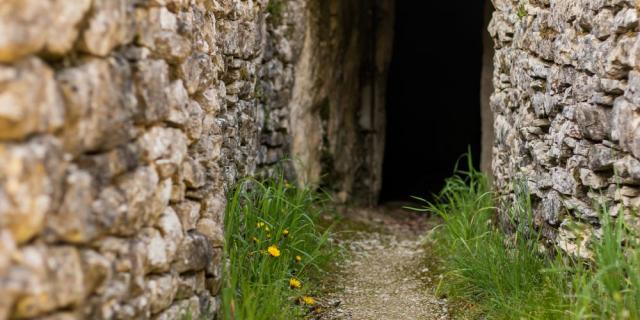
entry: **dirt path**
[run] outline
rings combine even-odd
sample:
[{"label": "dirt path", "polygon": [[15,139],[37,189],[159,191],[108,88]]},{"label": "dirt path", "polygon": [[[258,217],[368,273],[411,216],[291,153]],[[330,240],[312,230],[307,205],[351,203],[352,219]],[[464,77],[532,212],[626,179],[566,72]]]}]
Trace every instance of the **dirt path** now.
[{"label": "dirt path", "polygon": [[330,306],[320,319],[365,319],[369,320],[434,319],[449,319],[446,300],[436,298],[433,294],[433,288],[431,284],[435,282],[427,265],[428,254],[420,240],[422,235],[438,223],[435,219],[428,219],[404,210],[388,208],[349,210],[345,215],[345,220],[341,221],[335,240],[345,248],[345,257],[337,267],[336,277],[328,280],[326,304]]}]

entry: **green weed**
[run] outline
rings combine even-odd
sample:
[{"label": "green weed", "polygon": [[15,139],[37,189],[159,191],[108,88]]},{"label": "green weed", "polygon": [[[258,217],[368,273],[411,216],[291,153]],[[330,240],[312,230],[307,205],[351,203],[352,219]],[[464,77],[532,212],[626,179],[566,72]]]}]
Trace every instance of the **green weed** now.
[{"label": "green weed", "polygon": [[466,316],[494,319],[640,319],[640,249],[621,219],[613,219],[606,209],[602,208],[601,229],[603,237],[590,245],[594,255],[593,261],[585,261],[566,256],[558,247],[542,248],[539,234],[534,225],[530,197],[524,184],[515,185],[516,200],[508,205],[506,223],[498,224],[494,195],[489,189],[485,175],[473,169],[466,172],[459,172],[447,180],[444,188],[434,202],[426,203],[423,210],[438,214],[445,221],[435,236],[435,250],[442,256],[441,269],[446,271],[438,290],[459,305],[467,306]]},{"label": "green weed", "polygon": [[[225,252],[227,260],[224,275],[224,283],[222,291],[223,319],[257,320],[262,319],[292,319],[303,316],[313,307],[301,300],[306,296],[312,296],[315,291],[314,281],[322,275],[322,269],[333,253],[328,246],[328,231],[321,232],[316,224],[326,198],[310,189],[291,186],[282,178],[263,182],[248,180],[238,186],[229,198],[225,221]],[[301,282],[301,288],[291,288],[291,278]]]}]

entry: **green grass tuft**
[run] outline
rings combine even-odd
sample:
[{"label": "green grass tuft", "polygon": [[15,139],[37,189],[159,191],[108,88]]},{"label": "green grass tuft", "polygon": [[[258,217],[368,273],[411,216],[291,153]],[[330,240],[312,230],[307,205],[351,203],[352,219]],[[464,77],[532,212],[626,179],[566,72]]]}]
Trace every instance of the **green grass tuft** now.
[{"label": "green grass tuft", "polygon": [[591,248],[594,254],[594,261],[584,261],[565,256],[559,248],[542,248],[540,238],[532,218],[531,200],[524,184],[516,185],[516,200],[509,206],[506,226],[498,224],[493,193],[489,189],[486,177],[474,169],[458,173],[447,180],[443,190],[434,202],[426,204],[424,210],[437,214],[444,219],[443,226],[435,233],[435,250],[442,256],[441,269],[446,271],[438,289],[440,294],[447,295],[457,306],[465,306],[463,312],[467,317],[495,319],[640,319],[640,250],[621,219],[613,220],[606,210],[602,210],[602,239],[593,242]]},{"label": "green grass tuft", "polygon": [[[299,304],[299,299],[304,295],[313,296],[316,289],[314,283],[320,277],[323,267],[333,254],[328,245],[328,231],[321,232],[316,224],[327,198],[310,189],[291,186],[282,178],[264,182],[248,180],[238,186],[232,194],[228,202],[225,221],[225,252],[228,264],[225,269],[222,293],[223,318],[251,320],[268,319],[292,319],[303,316],[308,313],[311,307]],[[292,289],[288,283],[292,277],[302,281],[302,289]],[[276,246],[281,253],[276,258],[267,252],[270,246]],[[296,262],[296,256],[300,256],[302,261]]]}]

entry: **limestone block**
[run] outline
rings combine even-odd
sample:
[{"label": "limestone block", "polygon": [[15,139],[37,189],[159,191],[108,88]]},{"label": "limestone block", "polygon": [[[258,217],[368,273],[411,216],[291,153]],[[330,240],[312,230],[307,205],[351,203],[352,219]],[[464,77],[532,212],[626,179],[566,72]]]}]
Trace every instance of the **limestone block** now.
[{"label": "limestone block", "polygon": [[177,277],[171,274],[159,276],[151,276],[145,281],[147,285],[147,293],[149,297],[151,313],[155,314],[170,306],[176,295],[178,288],[178,281]]},{"label": "limestone block", "polygon": [[156,224],[156,226],[160,231],[165,241],[166,245],[165,249],[171,262],[175,256],[179,246],[182,242],[184,235],[183,229],[180,220],[176,213],[171,207],[167,207],[163,213],[160,216]]},{"label": "limestone block", "polygon": [[615,162],[619,157],[619,152],[613,149],[603,145],[594,145],[591,149],[589,153],[589,168],[594,171],[604,171],[612,169]]},{"label": "limestone block", "polygon": [[56,247],[52,248],[36,247],[26,247],[22,252],[24,263],[8,274],[8,281],[29,281],[23,284],[22,291],[15,303],[14,316],[19,317],[31,317],[42,315],[58,308],[76,305],[84,299],[85,291],[81,266],[79,255],[76,248],[70,247]]},{"label": "limestone block", "polygon": [[612,116],[612,137],[614,140],[618,140],[622,148],[632,153],[636,158],[640,157],[640,113],[636,106],[630,103],[625,98],[619,98],[615,100]]},{"label": "limestone block", "polygon": [[182,227],[184,232],[196,229],[196,224],[200,216],[200,210],[201,206],[199,202],[187,200],[173,206],[181,222]]},{"label": "limestone block", "polygon": [[[196,98],[206,113],[216,115],[220,111],[221,107],[219,99],[219,93],[217,88],[212,86],[206,89],[197,96]],[[225,89],[226,91],[226,86]]]},{"label": "limestone block", "polygon": [[81,256],[81,261],[84,272],[84,278],[86,294],[91,294],[102,289],[105,284],[112,276],[113,269],[112,266],[112,262],[105,256],[91,249],[85,249],[80,252]]},{"label": "limestone block", "polygon": [[53,77],[53,71],[38,58],[27,58],[12,66],[6,65],[0,65],[0,140],[9,139],[22,139],[33,133],[52,132],[64,124],[65,111],[58,87]]},{"label": "limestone block", "polygon": [[192,100],[188,102],[187,108],[188,118],[184,128],[185,132],[190,140],[193,141],[199,140],[202,134],[203,130],[203,126],[204,112],[202,108],[198,102]]},{"label": "limestone block", "polygon": [[203,218],[197,222],[196,230],[208,238],[214,248],[222,248],[224,241],[224,232],[220,224],[216,223],[213,219]]},{"label": "limestone block", "polygon": [[160,180],[157,173],[151,167],[139,167],[139,168],[118,178],[116,182],[117,187],[106,187],[99,192],[97,199],[92,205],[95,218],[100,227],[112,233],[120,235],[132,235],[143,226],[150,225],[164,210],[168,204],[171,193],[171,179]]},{"label": "limestone block", "polygon": [[81,48],[88,53],[99,56],[105,56],[115,48],[121,45],[128,43],[133,39],[135,28],[135,20],[134,1],[130,0],[93,0],[91,14],[87,20],[87,26],[81,37]]},{"label": "limestone block", "polygon": [[634,184],[640,184],[640,162],[635,158],[631,156],[625,156],[614,163],[614,173],[622,179],[623,183]]},{"label": "limestone block", "polygon": [[176,15],[165,7],[160,7],[140,8],[136,10],[137,28],[137,43],[150,49],[156,57],[164,59],[173,62],[179,62],[188,56],[191,51],[191,45],[190,41],[178,33],[178,19]]},{"label": "limestone block", "polygon": [[164,272],[169,270],[169,266],[172,258],[168,255],[167,248],[167,243],[160,232],[156,229],[152,228],[145,228],[140,230],[133,241],[133,255],[140,258],[138,258],[141,264],[141,271],[145,274],[152,272]]},{"label": "limestone block", "polygon": [[52,9],[53,3],[49,1],[29,0],[5,0],[0,3],[0,62],[12,62],[32,53],[39,51],[44,45],[47,39],[47,34],[46,30],[51,22],[48,13]]},{"label": "limestone block", "polygon": [[60,191],[65,164],[62,159],[59,142],[52,138],[43,138],[34,140],[26,144],[12,145],[0,145],[0,194],[0,229],[5,229],[9,231],[17,243],[24,243],[40,233],[44,226],[45,216],[52,208],[56,197],[56,193]]},{"label": "limestone block", "polygon": [[47,231],[53,233],[52,240],[60,240],[75,243],[85,243],[97,236],[99,231],[94,218],[92,208],[92,204],[96,197],[92,178],[87,172],[79,170],[75,167],[71,167],[66,177],[64,187],[65,193],[60,207],[46,216],[46,225]]},{"label": "limestone block", "polygon": [[182,175],[185,183],[187,187],[192,188],[199,188],[205,185],[206,181],[206,175],[204,167],[201,164],[190,157],[187,157],[187,160],[183,163],[182,170]]},{"label": "limestone block", "polygon": [[157,126],[152,128],[144,134],[138,139],[137,144],[142,152],[143,160],[155,163],[159,173],[162,178],[167,178],[174,174],[181,164],[182,164],[187,153],[187,138],[184,133],[177,129],[160,127]]},{"label": "limestone block", "polygon": [[169,110],[168,121],[183,128],[184,128],[189,120],[189,113],[187,109],[187,105],[189,104],[189,97],[187,92],[183,84],[182,80],[175,80],[166,90],[166,94],[169,107],[170,111]]},{"label": "limestone block", "polygon": [[571,195],[575,192],[576,184],[575,178],[570,171],[559,167],[555,167],[550,170],[553,185],[553,189],[563,194],[567,195]]},{"label": "limestone block", "polygon": [[36,53],[44,48],[48,53],[59,55],[67,53],[72,47],[78,36],[78,25],[91,5],[91,0],[56,0],[52,1],[22,0],[6,0],[0,6],[0,62],[12,62],[32,53]]},{"label": "limestone block", "polygon": [[169,68],[167,64],[164,60],[142,60],[137,62],[135,66],[136,70],[134,77],[138,95],[143,111],[143,116],[146,121],[150,123],[163,120],[167,118],[170,111],[165,89],[169,87]]},{"label": "limestone block", "polygon": [[178,67],[178,75],[184,82],[184,84],[188,92],[192,95],[198,92],[203,91],[208,88],[213,84],[213,80],[217,77],[218,70],[213,64],[210,57],[208,55],[200,53],[194,53],[185,59]]},{"label": "limestone block", "polygon": [[67,119],[63,136],[66,149],[74,153],[103,150],[111,148],[127,141],[136,134],[136,130],[132,123],[137,112],[137,101],[130,84],[131,74],[131,68],[125,60],[112,58],[108,59],[90,58],[77,67],[63,70],[57,77],[67,105]]},{"label": "limestone block", "polygon": [[554,225],[558,225],[561,220],[563,212],[562,211],[563,208],[562,199],[559,193],[552,190],[543,198],[542,203],[543,213],[542,211],[543,217],[549,224]]},{"label": "limestone block", "polygon": [[50,16],[51,22],[45,29],[48,34],[45,46],[46,53],[57,55],[62,55],[70,51],[78,38],[80,23],[91,6],[92,0],[56,0],[52,2],[50,11],[46,13]]},{"label": "limestone block", "polygon": [[600,189],[608,186],[608,180],[598,175],[590,170],[585,168],[581,168],[579,172],[582,184],[588,187],[595,189]]},{"label": "limestone block", "polygon": [[181,245],[174,263],[173,262],[173,267],[177,272],[181,273],[189,271],[199,271],[205,269],[213,259],[213,254],[214,250],[211,244],[205,236],[195,231],[188,232]]},{"label": "limestone block", "polygon": [[590,104],[579,104],[576,110],[575,119],[583,134],[586,138],[597,141],[601,141],[609,136],[610,128],[610,119],[609,110],[602,107],[595,106]]}]

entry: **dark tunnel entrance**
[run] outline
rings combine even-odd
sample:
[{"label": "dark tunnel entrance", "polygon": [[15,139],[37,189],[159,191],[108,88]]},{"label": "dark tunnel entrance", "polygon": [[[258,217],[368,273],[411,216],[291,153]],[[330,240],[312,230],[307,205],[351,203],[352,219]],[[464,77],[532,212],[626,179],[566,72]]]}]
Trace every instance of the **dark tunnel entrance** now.
[{"label": "dark tunnel entrance", "polygon": [[480,93],[482,58],[483,1],[429,1],[419,2],[402,0],[396,2],[395,36],[393,54],[388,81],[386,109],[387,117],[386,142],[383,169],[383,180],[380,202],[411,200],[411,196],[427,197],[440,191],[446,178],[452,175],[457,160],[470,148],[473,156],[475,168],[479,166],[481,135]]}]

